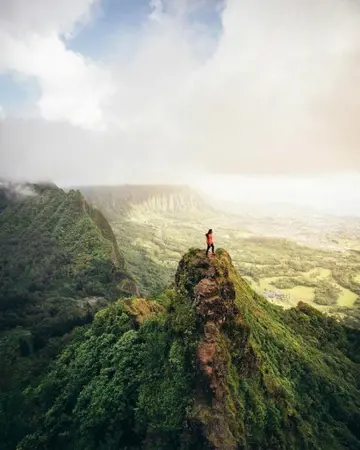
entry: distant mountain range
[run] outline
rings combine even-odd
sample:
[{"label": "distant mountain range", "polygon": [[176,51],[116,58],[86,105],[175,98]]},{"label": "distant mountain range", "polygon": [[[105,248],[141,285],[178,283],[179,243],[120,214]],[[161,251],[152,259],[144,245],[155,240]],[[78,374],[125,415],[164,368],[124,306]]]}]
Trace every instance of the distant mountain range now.
[{"label": "distant mountain range", "polygon": [[293,203],[269,202],[251,202],[251,193],[249,193],[249,202],[238,202],[218,199],[201,190],[184,185],[133,185],[101,186],[80,186],[75,188],[80,190],[88,200],[100,206],[104,201],[107,205],[112,204],[114,212],[120,209],[126,211],[131,204],[132,208],[141,204],[145,211],[174,212],[188,211],[225,213],[231,215],[258,218],[296,219],[309,220],[325,218],[337,219],[352,218],[360,221],[358,214],[335,214],[309,206]]},{"label": "distant mountain range", "polygon": [[157,213],[180,213],[185,212],[189,213],[194,212],[198,213],[203,212],[208,212],[213,210],[211,204],[207,204],[199,193],[193,189],[187,186],[157,185],[123,185],[119,186],[108,186],[78,187],[88,201],[95,205],[101,210],[105,210],[112,219],[120,214],[125,215],[132,210]]}]

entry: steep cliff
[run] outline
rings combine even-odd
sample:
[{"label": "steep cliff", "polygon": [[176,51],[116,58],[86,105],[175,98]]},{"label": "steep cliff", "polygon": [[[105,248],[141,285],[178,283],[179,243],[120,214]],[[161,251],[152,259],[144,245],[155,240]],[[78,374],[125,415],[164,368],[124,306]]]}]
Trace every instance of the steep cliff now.
[{"label": "steep cliff", "polygon": [[79,187],[80,190],[88,201],[106,213],[111,220],[115,220],[120,217],[132,216],[135,214],[146,214],[150,213],[154,214],[202,212],[207,212],[212,211],[211,205],[207,204],[199,193],[193,189],[187,186],[169,185],[122,185],[120,186],[109,186]]}]

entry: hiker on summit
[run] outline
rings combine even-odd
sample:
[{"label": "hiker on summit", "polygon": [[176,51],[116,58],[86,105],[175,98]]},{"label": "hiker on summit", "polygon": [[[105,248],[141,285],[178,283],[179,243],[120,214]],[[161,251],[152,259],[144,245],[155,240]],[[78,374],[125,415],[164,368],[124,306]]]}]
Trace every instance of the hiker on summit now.
[{"label": "hiker on summit", "polygon": [[216,254],[215,253],[213,239],[213,233],[212,229],[208,229],[210,230],[205,234],[206,238],[207,248],[206,252],[206,256],[208,256],[208,253],[211,246],[212,251],[212,255]]}]

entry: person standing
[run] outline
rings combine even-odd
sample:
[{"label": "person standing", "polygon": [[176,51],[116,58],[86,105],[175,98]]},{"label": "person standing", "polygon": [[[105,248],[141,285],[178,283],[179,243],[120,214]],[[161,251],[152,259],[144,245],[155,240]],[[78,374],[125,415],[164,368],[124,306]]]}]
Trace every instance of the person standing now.
[{"label": "person standing", "polygon": [[208,229],[210,230],[205,234],[206,238],[207,248],[206,252],[206,256],[208,256],[209,249],[211,248],[212,250],[212,255],[216,254],[215,253],[214,245],[213,240],[213,231],[212,229]]}]

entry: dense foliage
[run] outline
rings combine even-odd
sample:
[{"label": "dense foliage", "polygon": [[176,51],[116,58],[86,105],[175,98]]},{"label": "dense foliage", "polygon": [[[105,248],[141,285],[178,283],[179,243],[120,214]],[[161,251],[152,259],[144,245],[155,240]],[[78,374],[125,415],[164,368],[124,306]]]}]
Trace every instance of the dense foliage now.
[{"label": "dense foliage", "polygon": [[[196,449],[281,449],[360,449],[360,374],[360,333],[329,318],[305,304],[286,311],[272,305],[255,293],[236,272],[227,253],[219,249],[214,260],[207,260],[202,252],[192,249],[182,260],[177,273],[176,290],[168,290],[151,302],[139,299],[117,303],[97,313],[90,328],[79,328],[71,343],[37,384],[26,390],[18,426],[12,436],[18,450],[63,449],[125,449],[129,450]],[[199,283],[205,286],[217,285],[223,300],[212,307],[213,294],[201,301],[197,295]],[[202,364],[204,357],[212,359],[210,372],[203,371]]]},{"label": "dense foliage", "polygon": [[[53,368],[37,387],[27,390],[23,418],[27,424],[13,432],[13,441],[22,437],[20,429],[29,433],[19,445],[18,449],[103,449],[178,448],[190,394],[191,364],[190,342],[197,337],[191,328],[194,314],[187,306],[186,321],[177,321],[163,313],[163,308],[157,303],[135,300],[130,303],[119,302],[98,313],[90,329],[79,329],[73,341],[60,356]],[[184,331],[188,332],[188,338],[183,340]]]},{"label": "dense foliage", "polygon": [[[110,226],[102,214],[87,204],[80,193],[76,191],[65,192],[52,185],[28,185],[18,194],[1,188],[0,235],[0,407],[3,414],[10,416],[8,424],[11,428],[11,413],[21,406],[21,387],[34,380],[44,369],[57,352],[69,341],[71,332],[77,326],[88,323],[93,319],[94,313],[110,301],[136,293],[136,287],[126,268]],[[5,431],[7,427],[1,426],[0,436]]]}]

